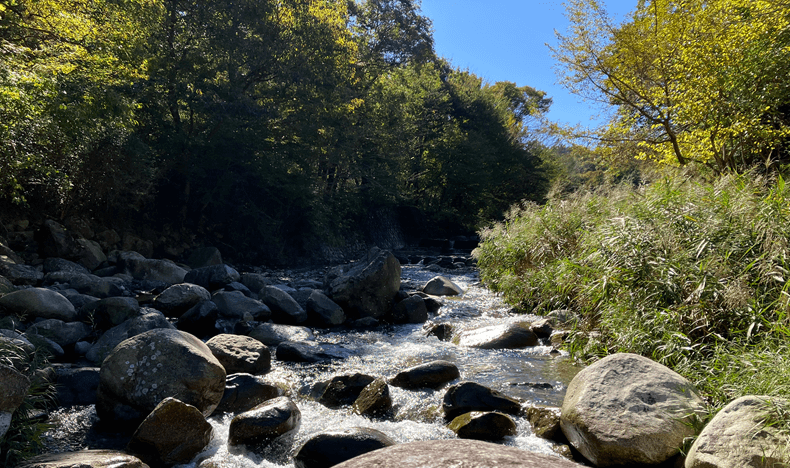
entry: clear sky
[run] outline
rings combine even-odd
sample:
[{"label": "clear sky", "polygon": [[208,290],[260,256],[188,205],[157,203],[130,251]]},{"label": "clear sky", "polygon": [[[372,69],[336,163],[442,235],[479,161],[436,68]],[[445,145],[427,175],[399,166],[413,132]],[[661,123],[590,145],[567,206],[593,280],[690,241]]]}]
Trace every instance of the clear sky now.
[{"label": "clear sky", "polygon": [[[567,25],[562,1],[520,0],[422,0],[422,13],[433,21],[435,48],[437,54],[450,60],[453,66],[466,69],[490,82],[503,81],[515,82],[519,86],[527,85],[546,92],[554,100],[548,116],[550,120],[563,123],[591,125],[590,118],[597,112],[558,85],[554,69],[554,61],[545,43],[556,44],[554,31],[565,32]],[[621,19],[636,7],[637,0],[603,0],[610,17]]]}]

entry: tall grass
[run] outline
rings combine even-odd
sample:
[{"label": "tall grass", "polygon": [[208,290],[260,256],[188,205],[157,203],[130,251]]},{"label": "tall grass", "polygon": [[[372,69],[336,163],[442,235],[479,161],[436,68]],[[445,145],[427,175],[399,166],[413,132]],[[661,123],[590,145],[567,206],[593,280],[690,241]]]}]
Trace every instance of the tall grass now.
[{"label": "tall grass", "polygon": [[670,177],[636,188],[630,185],[607,186],[550,199],[545,205],[526,204],[512,209],[505,221],[482,232],[483,241],[476,253],[483,280],[518,309],[543,314],[555,309],[569,309],[579,314],[579,323],[566,346],[576,356],[589,361],[616,352],[635,352],[667,365],[693,381],[705,395],[714,411],[738,396],[749,394],[790,396],[790,228],[790,188],[780,176],[769,177],[750,173],[724,176],[711,183],[682,177]]}]

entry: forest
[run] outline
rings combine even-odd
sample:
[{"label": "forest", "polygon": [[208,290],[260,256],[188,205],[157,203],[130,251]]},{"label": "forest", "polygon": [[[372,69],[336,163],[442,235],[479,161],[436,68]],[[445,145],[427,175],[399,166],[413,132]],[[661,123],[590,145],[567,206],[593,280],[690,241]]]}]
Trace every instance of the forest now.
[{"label": "forest", "polygon": [[539,201],[547,191],[549,177],[543,154],[549,150],[527,129],[552,103],[542,91],[508,82],[488,83],[468,71],[456,69],[434,53],[431,24],[414,0],[322,1],[284,0],[1,0],[0,11],[0,193],[5,211],[39,212],[60,220],[77,213],[110,224],[145,225],[158,232],[187,232],[201,242],[218,244],[227,254],[273,262],[308,253],[312,244],[338,242],[374,209],[416,210],[424,226],[439,233],[473,232],[482,222],[497,218],[511,204],[523,198]]}]

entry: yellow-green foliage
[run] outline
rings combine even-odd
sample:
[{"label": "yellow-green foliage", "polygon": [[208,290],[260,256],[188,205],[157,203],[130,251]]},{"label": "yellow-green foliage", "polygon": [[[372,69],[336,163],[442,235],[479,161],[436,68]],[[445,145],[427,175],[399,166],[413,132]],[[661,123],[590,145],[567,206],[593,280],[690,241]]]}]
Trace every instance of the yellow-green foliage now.
[{"label": "yellow-green foliage", "polygon": [[751,174],[724,176],[711,184],[677,176],[637,188],[630,186],[611,186],[550,200],[545,206],[528,205],[512,210],[506,221],[483,232],[483,242],[477,253],[482,277],[489,286],[525,311],[541,314],[565,307],[581,315],[580,326],[570,342],[570,350],[580,357],[591,358],[615,352],[635,352],[669,365],[699,384],[717,406],[745,393],[785,395],[790,391],[790,354],[784,344],[790,335],[788,260],[790,256],[790,189],[781,178]]}]

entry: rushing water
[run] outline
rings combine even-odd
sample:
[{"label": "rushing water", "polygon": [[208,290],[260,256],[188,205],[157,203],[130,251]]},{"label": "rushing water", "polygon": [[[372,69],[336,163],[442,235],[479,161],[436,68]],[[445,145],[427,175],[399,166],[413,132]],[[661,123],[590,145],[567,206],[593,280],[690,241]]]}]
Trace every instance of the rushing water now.
[{"label": "rushing water", "polygon": [[[240,468],[293,466],[289,459],[302,443],[319,432],[363,426],[380,430],[399,443],[420,440],[454,438],[454,433],[445,427],[440,406],[445,389],[413,391],[390,386],[395,416],[391,420],[377,421],[356,415],[349,409],[331,410],[305,397],[312,385],[337,375],[358,372],[375,376],[391,377],[404,368],[437,359],[451,361],[459,367],[462,380],[472,380],[534,405],[560,406],[568,383],[576,370],[563,354],[552,353],[548,345],[516,350],[484,350],[461,347],[427,335],[422,325],[398,325],[363,331],[318,331],[315,338],[321,342],[339,344],[349,351],[347,359],[317,364],[297,364],[272,361],[272,370],[265,377],[268,382],[286,386],[301,411],[302,421],[298,432],[273,444],[265,454],[255,454],[226,445],[231,414],[209,418],[215,432],[211,445],[191,463],[182,467]],[[480,285],[476,270],[455,274],[444,274],[465,291],[461,297],[441,299],[444,305],[432,322],[453,324],[454,333],[489,325],[531,320],[536,317],[510,314],[498,297]],[[59,432],[77,433],[95,419],[95,409],[89,407],[60,412],[57,416],[59,427],[48,434],[51,450],[64,450],[63,443],[58,444]],[[553,454],[552,443],[533,435],[528,422],[515,416],[519,435],[506,439],[505,444],[540,453]],[[416,266],[403,266],[403,282],[416,288],[423,285],[437,274]]]}]

